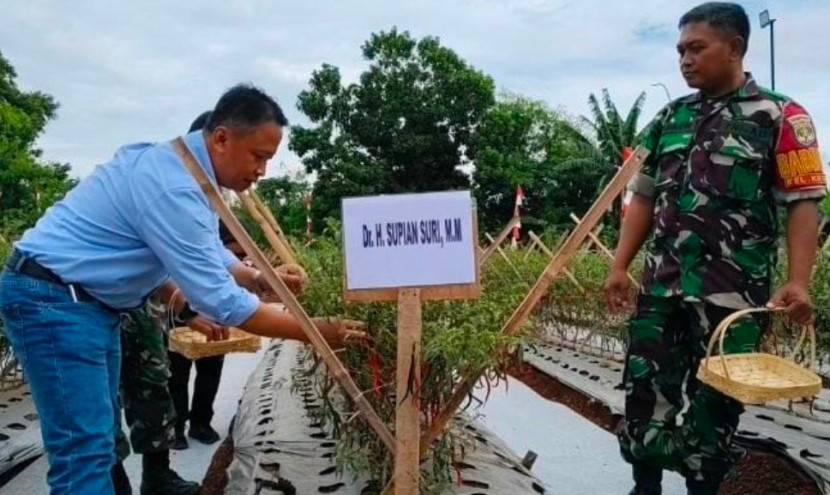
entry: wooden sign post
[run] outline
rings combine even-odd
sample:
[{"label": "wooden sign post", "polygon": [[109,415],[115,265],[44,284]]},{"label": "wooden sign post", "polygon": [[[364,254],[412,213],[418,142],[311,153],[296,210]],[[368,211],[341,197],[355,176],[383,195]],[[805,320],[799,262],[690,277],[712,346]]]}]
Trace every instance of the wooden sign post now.
[{"label": "wooden sign post", "polygon": [[344,297],[346,301],[397,301],[397,345],[395,455],[394,494],[399,495],[417,495],[419,491],[421,444],[420,416],[417,405],[420,397],[421,323],[421,302],[427,300],[466,299],[478,298],[481,293],[476,224],[470,192],[457,192],[414,194],[354,198],[343,199]]},{"label": "wooden sign post", "polygon": [[[622,192],[629,181],[638,171],[649,154],[647,149],[638,147],[632,155],[620,168],[574,230],[569,234],[525,298],[501,329],[502,335],[512,335],[518,332],[558,275],[573,257],[601,218],[610,207],[615,198]],[[467,374],[457,383],[454,394],[445,402],[444,407],[420,439],[421,459],[425,458],[430,446],[441,434],[478,381],[481,376],[474,374]],[[383,491],[383,495],[391,494],[396,488],[394,478]]]}]

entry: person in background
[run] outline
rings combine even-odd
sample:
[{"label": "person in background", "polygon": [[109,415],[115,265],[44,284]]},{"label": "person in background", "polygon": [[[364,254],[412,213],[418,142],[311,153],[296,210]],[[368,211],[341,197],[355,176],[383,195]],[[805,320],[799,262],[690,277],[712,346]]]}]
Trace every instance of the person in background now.
[{"label": "person in background", "polygon": [[[629,345],[625,377],[625,417],[617,430],[623,458],[632,465],[635,487],[631,494],[660,494],[663,469],[677,470],[685,477],[688,494],[714,494],[740,454],[731,443],[743,408],[741,403],[697,381],[696,371],[712,332],[722,320],[736,310],[767,305],[784,308],[791,319],[801,324],[811,321],[812,305],[808,290],[812,265],[817,248],[818,202],[825,194],[826,182],[820,160],[813,123],[805,109],[788,97],[760,87],[743,67],[749,39],[749,21],[743,8],[735,3],[704,3],[681,16],[678,48],[681,74],[696,93],[677,99],[664,108],[642,134],[642,144],[650,153],[641,171],[628,186],[634,195],[623,223],[613,265],[604,289],[610,308],[620,310],[629,292],[626,269],[649,235],[641,291],[628,326]],[[727,354],[755,351],[769,318],[757,317],[734,324],[727,336],[724,349]],[[776,264],[778,237],[777,206],[785,207],[788,279],[771,295],[771,276]],[[677,424],[687,399],[689,408]]]},{"label": "person in background", "polygon": [[[193,361],[174,351],[169,351],[170,373],[169,390],[176,410],[175,441],[172,448],[178,450],[187,449],[188,445],[184,432],[186,423],[190,421],[189,436],[205,444],[215,443],[221,438],[211,425],[214,412],[213,405],[219,387],[224,361],[224,355],[204,357]],[[220,239],[225,247],[241,260],[245,258],[244,250],[235,240],[225,225],[220,220],[219,231]],[[196,371],[193,393],[192,404],[188,405],[188,393],[191,367],[195,364]],[[200,121],[198,120],[192,125],[197,126]],[[200,117],[206,119],[209,114]]]}]

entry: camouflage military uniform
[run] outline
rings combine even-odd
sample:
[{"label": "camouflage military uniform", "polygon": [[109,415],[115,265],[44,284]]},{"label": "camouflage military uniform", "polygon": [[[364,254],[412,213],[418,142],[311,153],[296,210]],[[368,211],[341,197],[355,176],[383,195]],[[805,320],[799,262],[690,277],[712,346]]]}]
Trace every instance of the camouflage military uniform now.
[{"label": "camouflage military uniform", "polygon": [[122,351],[121,396],[130,433],[129,444],[120,426],[120,416],[116,437],[116,452],[119,462],[129,455],[131,443],[135,452],[139,454],[168,450],[176,438],[174,428],[176,417],[172,399],[168,390],[168,380],[170,376],[166,337],[163,332],[160,312],[149,303],[144,309],[134,311],[125,316],[122,325]]},{"label": "camouflage military uniform", "polygon": [[[770,298],[770,280],[776,261],[778,230],[776,204],[789,204],[802,199],[818,199],[824,195],[825,181],[812,122],[804,109],[787,97],[758,87],[748,73],[746,84],[730,95],[709,101],[699,93],[676,100],[663,109],[644,132],[642,143],[651,153],[643,169],[628,186],[633,192],[654,199],[654,230],[647,249],[641,294],[628,327],[630,342],[626,376],[626,415],[618,431],[623,457],[632,464],[679,471],[690,480],[717,483],[729,472],[735,457],[730,453],[731,440],[743,408],[741,404],[695,381],[695,373],[709,336],[721,320],[736,309],[763,306]],[[756,346],[766,325],[762,317],[736,325],[727,338],[725,352],[748,352]],[[690,407],[679,426],[675,420],[685,404],[682,390],[684,379]]]}]

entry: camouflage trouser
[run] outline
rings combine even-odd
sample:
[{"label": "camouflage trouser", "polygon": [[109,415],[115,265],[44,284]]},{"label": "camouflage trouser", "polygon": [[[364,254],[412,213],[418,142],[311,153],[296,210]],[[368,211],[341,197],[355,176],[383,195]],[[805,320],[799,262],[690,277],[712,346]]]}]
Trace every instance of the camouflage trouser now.
[{"label": "camouflage trouser", "polygon": [[[743,408],[742,404],[697,381],[696,373],[700,360],[704,356],[709,337],[719,322],[735,310],[701,302],[686,302],[678,297],[657,297],[640,295],[635,313],[628,323],[630,341],[625,380],[625,419],[617,430],[623,458],[633,465],[677,471],[690,480],[718,483],[728,474],[738,455],[731,445]],[[742,319],[731,326],[724,343],[724,353],[753,352],[767,324],[764,317]],[[690,405],[679,425],[676,419],[684,406],[683,382]]]},{"label": "camouflage trouser", "polygon": [[119,416],[116,433],[116,455],[120,462],[130,454],[130,444],[136,453],[145,453],[168,449],[175,439],[175,410],[168,389],[168,380],[170,376],[166,339],[159,323],[152,315],[148,308],[132,312],[122,320],[122,349],[121,398],[125,411],[126,422],[130,430],[130,439],[129,443],[121,428]]}]

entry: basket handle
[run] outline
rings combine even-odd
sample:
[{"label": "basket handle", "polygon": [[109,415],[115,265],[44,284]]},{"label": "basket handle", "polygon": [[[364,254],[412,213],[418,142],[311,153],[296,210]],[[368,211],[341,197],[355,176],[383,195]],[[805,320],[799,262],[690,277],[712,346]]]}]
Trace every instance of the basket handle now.
[{"label": "basket handle", "polygon": [[[715,341],[719,342],[720,359],[726,378],[731,380],[724,356],[724,341],[726,333],[730,326],[736,321],[752,313],[769,312],[776,312],[783,311],[783,308],[750,308],[737,311],[724,318],[716,328],[710,340],[704,360],[704,366],[708,366],[708,362],[714,349]],[[814,326],[811,324],[802,326],[802,331],[796,344],[790,356],[790,360],[794,361],[797,354],[801,348],[806,336],[809,340],[810,349],[809,362],[806,368],[811,369],[815,367],[816,357],[816,339]]]}]

